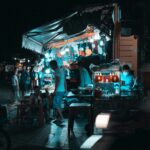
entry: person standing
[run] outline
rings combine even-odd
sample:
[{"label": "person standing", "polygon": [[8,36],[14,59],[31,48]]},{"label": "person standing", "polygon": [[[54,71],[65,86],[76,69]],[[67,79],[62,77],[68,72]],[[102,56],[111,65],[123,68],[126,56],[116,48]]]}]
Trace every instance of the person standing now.
[{"label": "person standing", "polygon": [[67,88],[66,87],[65,72],[63,67],[58,67],[57,61],[53,60],[51,61],[50,62],[50,67],[54,70],[55,82],[55,87],[53,101],[53,107],[56,119],[56,123],[59,125],[63,122],[64,116],[63,118],[61,103],[62,105],[62,100]]},{"label": "person standing", "polygon": [[19,83],[17,73],[18,75],[18,71],[16,68],[13,72],[13,74],[11,78],[12,85],[13,97],[15,103],[18,103],[19,101],[20,96],[19,91]]},{"label": "person standing", "polygon": [[30,92],[31,79],[30,74],[30,67],[27,68],[26,76],[27,74],[27,79],[25,83],[25,92],[28,92],[26,93]]},{"label": "person standing", "polygon": [[31,73],[31,90],[34,91],[34,87],[37,86],[38,86],[38,73],[36,72],[34,68],[32,68]]},{"label": "person standing", "polygon": [[79,61],[78,63],[79,67],[80,77],[80,87],[85,87],[90,84],[92,84],[92,80],[87,69],[84,67],[84,65],[83,61]]},{"label": "person standing", "polygon": [[26,91],[26,89],[27,75],[27,71],[25,66],[24,65],[23,70],[20,77],[20,88],[22,96],[23,99]]}]

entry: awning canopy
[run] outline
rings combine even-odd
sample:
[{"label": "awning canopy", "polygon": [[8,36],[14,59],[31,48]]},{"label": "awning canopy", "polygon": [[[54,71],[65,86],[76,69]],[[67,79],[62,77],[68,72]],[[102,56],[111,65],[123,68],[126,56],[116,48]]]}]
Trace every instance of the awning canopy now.
[{"label": "awning canopy", "polygon": [[22,46],[24,48],[32,50],[38,53],[43,53],[47,50],[51,48],[59,48],[64,45],[68,43],[80,40],[82,40],[89,37],[93,35],[94,33],[93,31],[89,32],[87,30],[87,25],[92,25],[99,29],[100,31],[105,33],[109,35],[109,29],[110,31],[113,27],[113,21],[112,17],[113,9],[113,5],[111,4],[109,5],[97,6],[92,6],[79,10],[64,18],[53,21],[50,23],[34,29],[30,31],[29,31],[23,35]]}]

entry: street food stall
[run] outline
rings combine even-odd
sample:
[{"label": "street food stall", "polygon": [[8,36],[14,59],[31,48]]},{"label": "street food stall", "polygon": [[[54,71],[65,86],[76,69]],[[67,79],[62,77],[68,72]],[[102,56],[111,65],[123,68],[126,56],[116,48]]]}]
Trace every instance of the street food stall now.
[{"label": "street food stall", "polygon": [[[122,84],[121,77],[121,72],[123,64],[128,64],[133,70],[135,77],[137,74],[137,40],[134,36],[124,37],[121,33],[120,15],[120,10],[116,3],[111,5],[95,6],[88,7],[75,12],[70,15],[66,17],[52,22],[46,25],[39,27],[27,32],[23,36],[22,47],[32,50],[38,53],[43,54],[44,57],[37,63],[33,70],[36,72],[43,72],[44,76],[43,83],[44,81],[43,87],[49,88],[51,93],[53,92],[55,83],[53,71],[50,69],[49,62],[52,60],[56,60],[59,67],[63,67],[66,72],[66,78],[68,85],[68,95],[66,95],[66,99],[73,98],[77,98],[81,103],[90,102],[90,106],[91,120],[93,124],[94,118],[96,113],[100,111],[117,110],[122,111],[122,108],[129,108],[128,105],[131,101],[133,107],[137,107],[137,103],[133,100],[138,100],[137,97],[138,97],[137,90],[132,89],[131,91],[122,94],[121,89]],[[86,77],[81,78],[80,73],[80,65],[84,68],[84,72],[88,73],[92,81],[84,86],[81,86],[82,79],[87,80]],[[133,84],[135,85],[136,79]],[[69,109],[71,109],[69,104]]]},{"label": "street food stall", "polygon": [[[121,21],[121,10],[117,4],[111,4],[107,5],[98,5],[86,7],[82,10],[78,10],[66,17],[52,22],[46,25],[39,27],[27,32],[23,36],[22,47],[36,52],[45,55],[37,65],[39,69],[34,69],[38,72],[44,72],[44,78],[43,80],[45,85],[52,85],[54,81],[53,71],[49,68],[49,62],[52,60],[56,60],[59,66],[61,67],[63,66],[66,70],[66,78],[69,82],[70,88],[78,88],[80,80],[79,77],[79,69],[78,62],[84,60],[84,66],[88,71],[92,79],[94,85],[93,87],[97,89],[101,89],[105,84],[105,89],[109,82],[110,86],[116,87],[109,93],[119,92],[116,90],[120,84],[120,74],[121,68],[124,64],[128,64],[132,69],[136,77],[137,75],[137,39],[134,35],[132,36],[125,36],[122,34]],[[119,63],[116,65],[110,63],[116,60],[117,58]],[[103,69],[102,65],[107,63],[111,65]],[[96,65],[97,69],[95,70],[92,69],[91,65]],[[71,84],[75,86],[70,86]]]},{"label": "street food stall", "polygon": [[113,16],[114,4],[109,4],[111,5],[95,6],[88,7],[82,10],[78,10],[66,17],[52,22],[48,24],[34,29],[24,34],[22,42],[22,47],[44,55],[45,56],[41,60],[37,65],[41,68],[36,70],[44,72],[44,80],[45,84],[53,84],[53,75],[52,71],[49,66],[49,62],[54,59],[57,61],[58,65],[66,68],[67,74],[67,79],[71,79],[72,82],[76,83],[78,79],[77,80],[78,73],[77,69],[78,69],[77,63],[82,59],[86,59],[89,66],[91,62],[92,63],[98,65],[103,61],[110,59],[112,59],[112,55],[113,51],[112,49],[113,41],[113,19],[112,14]]}]

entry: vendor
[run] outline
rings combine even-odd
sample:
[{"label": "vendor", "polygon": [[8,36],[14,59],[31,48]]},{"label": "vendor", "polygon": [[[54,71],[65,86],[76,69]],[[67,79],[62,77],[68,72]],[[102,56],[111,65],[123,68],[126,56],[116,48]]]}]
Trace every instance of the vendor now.
[{"label": "vendor", "polygon": [[122,72],[120,76],[121,84],[121,91],[131,91],[133,87],[135,78],[134,77],[134,76],[131,72],[129,65],[125,64],[124,66],[123,64],[122,71]]},{"label": "vendor", "polygon": [[92,84],[92,81],[88,71],[83,65],[85,63],[83,61],[79,61],[78,63],[79,67],[80,77],[80,87],[85,87],[89,85],[90,84]]}]

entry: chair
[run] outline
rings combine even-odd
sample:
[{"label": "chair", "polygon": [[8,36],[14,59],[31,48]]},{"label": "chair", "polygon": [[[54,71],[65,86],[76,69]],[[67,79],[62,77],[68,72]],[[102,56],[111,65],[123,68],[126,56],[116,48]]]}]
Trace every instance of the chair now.
[{"label": "chair", "polygon": [[88,115],[88,118],[89,122],[88,120],[89,125],[89,129],[91,129],[91,123],[90,125],[91,119],[91,104],[89,103],[71,103],[69,106],[69,111],[68,126],[68,139],[70,139],[70,134],[71,130],[73,132],[74,123],[75,119],[75,115],[76,116],[81,113],[87,111]]}]

